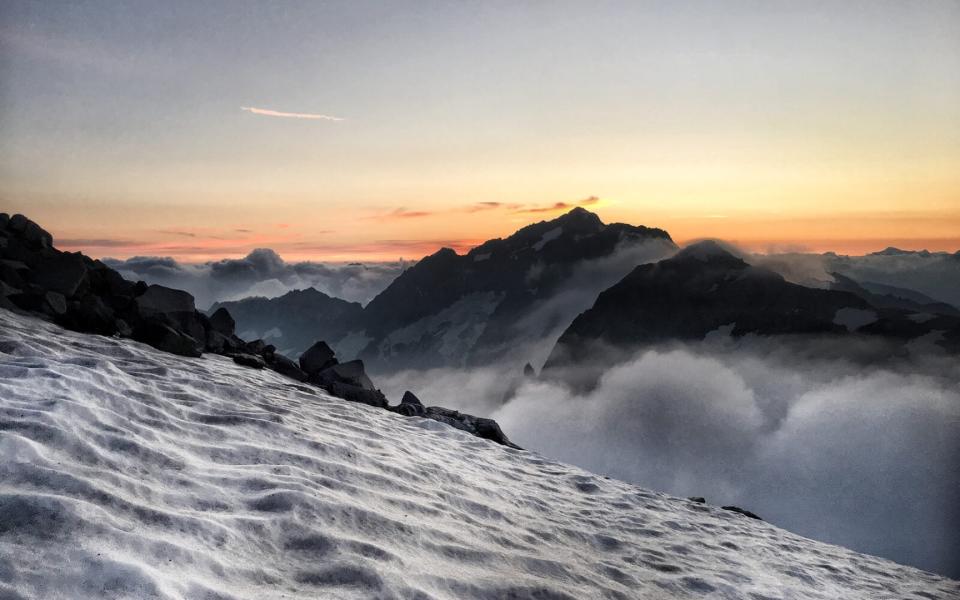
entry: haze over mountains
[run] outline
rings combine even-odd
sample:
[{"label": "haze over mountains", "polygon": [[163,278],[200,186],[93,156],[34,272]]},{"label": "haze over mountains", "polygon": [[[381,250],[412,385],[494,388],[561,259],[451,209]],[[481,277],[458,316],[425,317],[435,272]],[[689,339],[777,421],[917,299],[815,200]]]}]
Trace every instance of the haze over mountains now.
[{"label": "haze over mountains", "polygon": [[[407,269],[360,311],[350,311],[330,327],[317,322],[311,335],[326,340],[344,356],[359,355],[373,371],[489,364],[511,358],[521,362],[543,363],[555,339],[577,313],[589,307],[598,292],[617,281],[636,264],[670,255],[677,247],[663,230],[620,224],[605,224],[594,214],[579,207],[559,218],[530,225],[503,239],[490,240],[462,256],[444,248]],[[247,322],[242,315],[262,313],[263,300],[247,300],[221,304],[237,315],[240,330],[249,329],[271,339],[279,347],[297,349],[296,332],[300,324],[293,318],[272,322],[260,316]],[[313,293],[310,297],[318,314],[336,302]],[[267,302],[276,306],[304,300],[297,295]]]},{"label": "haze over mountains", "polygon": [[[327,340],[341,355],[362,357],[374,371],[384,372],[511,362],[541,367],[554,350],[554,343],[579,314],[592,306],[600,293],[618,282],[637,266],[669,257],[678,249],[664,231],[621,224],[606,225],[594,214],[581,207],[555,219],[531,225],[504,239],[492,240],[461,256],[445,248],[406,269],[363,307],[317,291],[289,293],[284,298],[254,298],[216,303],[235,313],[239,328],[251,337],[261,337],[296,355],[317,338]],[[778,285],[772,277],[766,283],[801,294],[812,304],[823,301],[832,306],[842,297],[826,290],[850,294],[836,308],[848,308],[847,316],[859,311],[905,311],[894,326],[891,314],[864,331],[910,340],[940,327],[952,327],[947,320],[904,322],[907,313],[957,316],[960,312],[951,300],[960,304],[960,254],[897,251],[892,249],[861,257],[798,254],[748,255],[723,245],[724,250],[737,259],[755,278],[764,273],[779,274],[791,285]],[[778,333],[842,332],[846,326],[836,322],[825,305],[817,327],[796,322],[779,326]],[[743,297],[730,305],[729,319],[738,310],[762,310],[749,304],[757,298]],[[690,339],[684,331],[664,331],[660,339]],[[622,302],[613,303],[611,318],[618,322]],[[774,333],[773,322],[754,331]],[[738,334],[748,330],[741,316]],[[684,318],[674,317],[678,326]]]}]

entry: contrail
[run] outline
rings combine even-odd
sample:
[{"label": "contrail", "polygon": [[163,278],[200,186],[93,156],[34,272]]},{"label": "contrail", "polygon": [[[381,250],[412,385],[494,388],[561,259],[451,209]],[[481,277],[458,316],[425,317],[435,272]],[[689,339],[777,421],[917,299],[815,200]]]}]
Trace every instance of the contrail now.
[{"label": "contrail", "polygon": [[260,115],[277,117],[301,119],[316,120],[339,121],[343,121],[343,118],[321,114],[285,112],[251,107],[241,107],[241,110]]}]

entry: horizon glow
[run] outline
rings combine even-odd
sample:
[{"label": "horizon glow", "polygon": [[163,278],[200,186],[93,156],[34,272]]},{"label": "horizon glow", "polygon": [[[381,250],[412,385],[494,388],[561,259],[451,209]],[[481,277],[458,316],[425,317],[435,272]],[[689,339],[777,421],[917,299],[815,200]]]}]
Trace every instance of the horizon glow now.
[{"label": "horizon glow", "polygon": [[13,2],[0,9],[0,212],[23,212],[53,233],[60,247],[100,257],[171,256],[188,263],[244,255],[256,247],[271,247],[287,259],[335,261],[417,259],[447,245],[460,252],[581,204],[604,219],[666,229],[678,244],[702,238],[720,238],[755,252],[794,250],[861,254],[889,247],[960,251],[960,5],[952,2],[742,3],[549,3],[449,5],[340,3],[271,5],[91,2],[72,7]]}]

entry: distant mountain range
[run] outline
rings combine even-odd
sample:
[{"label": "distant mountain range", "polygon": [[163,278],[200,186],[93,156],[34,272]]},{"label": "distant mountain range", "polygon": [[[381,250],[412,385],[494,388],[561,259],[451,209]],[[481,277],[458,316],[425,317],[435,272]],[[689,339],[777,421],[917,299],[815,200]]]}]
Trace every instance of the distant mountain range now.
[{"label": "distant mountain range", "polygon": [[326,339],[342,356],[360,356],[372,371],[484,364],[509,358],[517,361],[544,360],[554,340],[577,314],[590,306],[598,293],[618,280],[638,263],[661,258],[676,252],[676,246],[664,230],[618,223],[604,224],[597,215],[579,207],[558,218],[526,226],[507,238],[490,240],[463,255],[445,247],[406,270],[363,309],[319,293],[294,292],[275,299],[254,298],[215,305],[227,307],[238,322],[238,331],[258,335],[293,354],[315,339]]},{"label": "distant mountain range", "polygon": [[[942,300],[953,297],[960,271],[960,254],[903,251],[892,248],[862,257],[823,255],[738,256],[736,252],[712,241],[694,244],[679,252],[666,231],[618,223],[604,224],[597,215],[579,207],[558,218],[526,226],[507,238],[491,240],[462,255],[446,247],[406,269],[364,307],[312,290],[294,291],[277,298],[252,298],[213,305],[227,308],[237,321],[238,332],[245,337],[260,337],[295,356],[317,339],[325,339],[341,356],[362,358],[373,372],[482,365],[500,362],[556,366],[582,361],[597,343],[626,349],[673,340],[697,340],[718,329],[732,336],[798,334],[846,335],[853,332],[903,342],[923,337],[943,350],[956,351],[959,308]],[[912,281],[935,295],[898,283]]]},{"label": "distant mountain range", "polygon": [[597,348],[613,348],[629,351],[653,344],[682,340],[701,340],[713,332],[737,338],[752,334],[761,336],[784,335],[844,335],[852,333],[881,337],[886,341],[908,342],[926,336],[932,336],[931,342],[950,352],[960,352],[960,312],[948,304],[919,302],[871,292],[840,275],[832,289],[812,288],[789,282],[772,270],[751,265],[715,242],[705,241],[688,246],[674,256],[656,263],[640,265],[618,283],[599,295],[593,307],[578,316],[560,338],[544,369],[548,369],[584,363],[597,354]]}]

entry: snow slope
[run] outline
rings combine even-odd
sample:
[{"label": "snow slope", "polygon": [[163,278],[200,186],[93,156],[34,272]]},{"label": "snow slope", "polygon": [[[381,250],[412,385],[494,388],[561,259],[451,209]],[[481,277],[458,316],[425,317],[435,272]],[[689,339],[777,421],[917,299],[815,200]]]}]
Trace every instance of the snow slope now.
[{"label": "snow slope", "polygon": [[960,583],[880,559],[813,541],[731,512],[651,492],[476,438],[433,421],[411,418],[325,396],[268,371],[247,370],[218,355],[186,360],[134,342],[78,334],[0,309],[0,598],[252,598],[503,598],[548,600],[566,598],[957,598]]}]

